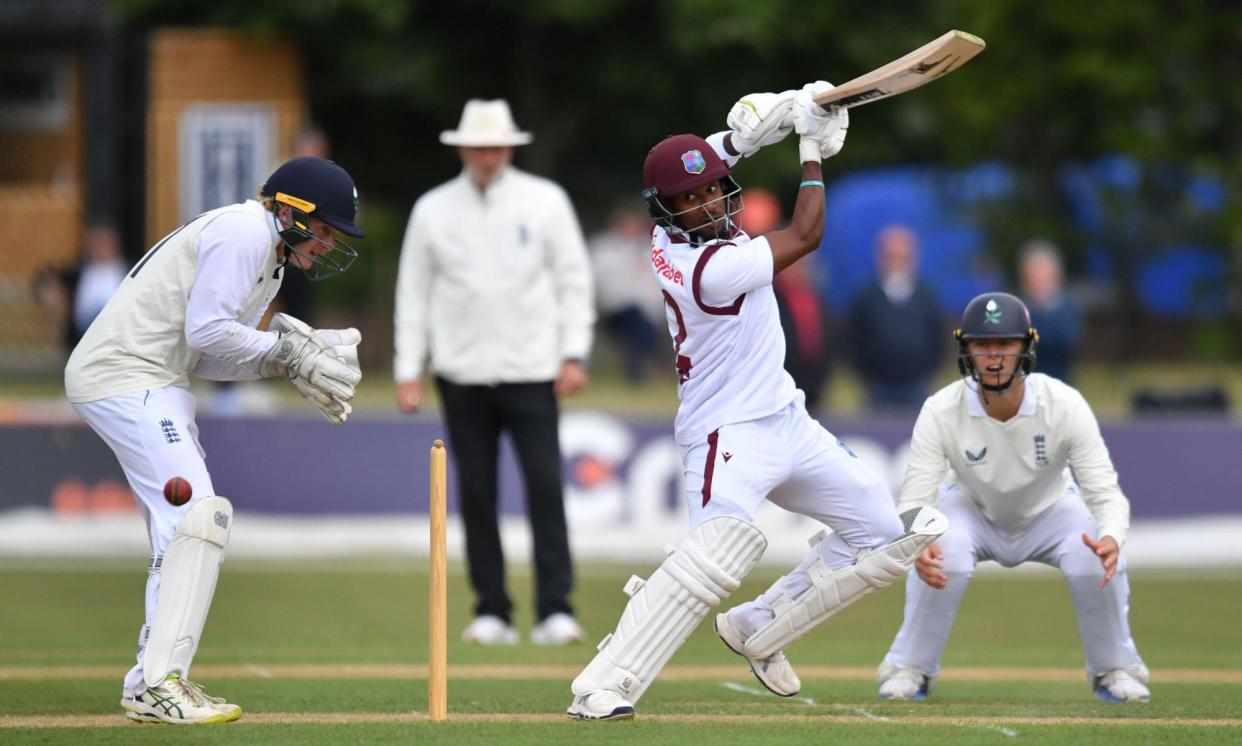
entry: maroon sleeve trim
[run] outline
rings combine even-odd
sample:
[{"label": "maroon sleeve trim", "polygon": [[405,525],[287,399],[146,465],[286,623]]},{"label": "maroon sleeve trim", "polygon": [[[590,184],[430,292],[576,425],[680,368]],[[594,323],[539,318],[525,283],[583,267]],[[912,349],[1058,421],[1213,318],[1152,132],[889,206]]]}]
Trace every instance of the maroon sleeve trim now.
[{"label": "maroon sleeve trim", "polygon": [[710,315],[723,316],[738,315],[746,294],[739,295],[730,306],[711,306],[704,302],[701,292],[701,276],[708,260],[722,247],[731,243],[719,242],[704,248],[695,266],[692,277],[692,291],[695,302],[702,311]]}]

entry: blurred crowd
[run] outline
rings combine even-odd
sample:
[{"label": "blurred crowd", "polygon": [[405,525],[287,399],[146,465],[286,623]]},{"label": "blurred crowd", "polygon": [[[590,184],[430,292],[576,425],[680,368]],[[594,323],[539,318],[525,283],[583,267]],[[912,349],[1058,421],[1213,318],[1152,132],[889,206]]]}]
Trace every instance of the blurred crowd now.
[{"label": "blurred crowd", "polygon": [[[949,364],[950,336],[957,322],[944,309],[933,288],[921,277],[919,237],[907,226],[890,223],[875,235],[874,276],[847,304],[832,298],[833,288],[822,263],[813,254],[776,278],[775,286],[786,342],[786,368],[806,395],[808,408],[815,412],[824,401],[834,368],[849,367],[858,377],[869,411],[901,414],[916,411]],[[672,355],[666,329],[665,306],[650,270],[650,219],[636,200],[617,202],[604,228],[587,237],[598,329],[593,353],[594,369],[636,386],[665,377],[672,368]],[[104,220],[87,225],[77,261],[69,267],[48,267],[36,275],[33,290],[42,307],[61,322],[65,352],[72,349],[128,270],[115,226]],[[1017,281],[1014,291],[1027,302],[1040,337],[1038,370],[1071,383],[1081,328],[1080,313],[1066,293],[1063,262],[1058,248],[1047,239],[1033,238],[1021,247],[1013,273]],[[270,412],[275,403],[257,387],[216,383],[207,408],[217,415]],[[740,227],[754,237],[783,226],[783,209],[778,197],[765,189],[747,189]],[[314,317],[313,287],[302,273],[288,273],[278,300],[283,310],[302,319]],[[294,155],[328,155],[327,139],[319,128],[309,126],[298,139]],[[834,314],[829,307],[845,309]]]},{"label": "blurred crowd", "polygon": [[[777,277],[774,283],[786,342],[786,368],[806,395],[808,408],[814,412],[823,404],[833,369],[851,368],[864,390],[864,405],[872,412],[896,414],[915,413],[936,385],[943,382],[944,367],[951,366],[952,332],[958,323],[920,273],[920,239],[910,227],[896,223],[885,226],[874,238],[874,275],[847,303],[832,297],[833,289],[824,264],[811,255]],[[665,309],[649,261],[651,220],[635,201],[620,203],[612,210],[607,227],[588,238],[595,285],[600,334],[596,346],[596,364],[611,367],[629,384],[640,385],[672,368],[672,353],[666,330]],[[1063,262],[1058,248],[1049,240],[1034,238],[1021,247],[1013,274],[1018,279],[1013,290],[1027,302],[1040,337],[1038,367],[1041,372],[1072,383],[1081,316],[1065,291]],[[778,197],[766,189],[746,189],[739,224],[752,237],[783,227],[784,210]],[[826,237],[824,251],[832,251],[831,235]]]}]

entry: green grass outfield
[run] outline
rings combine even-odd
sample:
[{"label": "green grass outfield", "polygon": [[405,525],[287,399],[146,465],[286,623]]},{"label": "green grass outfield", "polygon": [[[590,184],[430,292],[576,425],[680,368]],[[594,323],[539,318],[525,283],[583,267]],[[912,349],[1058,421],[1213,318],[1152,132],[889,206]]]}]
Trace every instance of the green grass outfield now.
[{"label": "green grass outfield", "polygon": [[[805,685],[797,698],[779,699],[762,691],[740,659],[725,650],[704,623],[641,701],[638,719],[632,722],[587,723],[565,720],[569,681],[593,653],[593,645],[551,649],[522,644],[511,648],[474,648],[454,639],[469,617],[470,600],[460,573],[450,576],[449,723],[426,722],[426,581],[421,562],[379,558],[299,566],[293,563],[226,565],[194,671],[195,679],[246,708],[239,723],[186,729],[128,723],[118,707],[121,676],[133,658],[145,577],[141,564],[28,562],[0,564],[0,743],[153,743],[171,740],[249,743],[493,742],[498,743],[1012,743],[1242,743],[1242,576],[1217,572],[1199,578],[1145,571],[1132,575],[1132,623],[1136,640],[1152,671],[1152,704],[1121,706],[1098,703],[1087,688],[1070,600],[1059,577],[1036,573],[983,573],[968,592],[945,658],[945,668],[932,700],[912,704],[878,703],[870,676],[900,623],[902,592],[898,587],[867,598],[821,627],[789,651]],[[620,587],[631,572],[650,573],[647,567],[589,567],[581,571],[575,600],[593,641],[610,631],[625,600]],[[519,628],[529,630],[529,578],[513,577]],[[741,599],[761,591],[775,575],[763,568],[738,591]]]}]

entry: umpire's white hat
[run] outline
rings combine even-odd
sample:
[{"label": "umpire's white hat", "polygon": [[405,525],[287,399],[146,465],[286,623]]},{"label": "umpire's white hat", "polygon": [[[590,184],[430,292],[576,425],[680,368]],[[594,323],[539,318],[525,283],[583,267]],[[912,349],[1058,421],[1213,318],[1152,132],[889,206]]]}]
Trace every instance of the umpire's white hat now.
[{"label": "umpire's white hat", "polygon": [[497,147],[523,145],[529,144],[533,139],[531,133],[518,130],[506,101],[502,99],[490,100],[472,99],[466,103],[457,129],[443,131],[440,136],[440,141],[446,145],[470,147]]}]

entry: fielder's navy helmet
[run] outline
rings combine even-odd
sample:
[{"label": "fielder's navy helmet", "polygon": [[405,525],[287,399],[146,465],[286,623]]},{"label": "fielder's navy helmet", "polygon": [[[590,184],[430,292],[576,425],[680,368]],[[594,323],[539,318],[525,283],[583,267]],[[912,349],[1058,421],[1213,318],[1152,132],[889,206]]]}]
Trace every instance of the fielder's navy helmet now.
[{"label": "fielder's navy helmet", "polygon": [[963,313],[961,325],[953,334],[959,345],[958,365],[961,376],[980,382],[986,389],[1001,392],[1011,385],[1018,372],[1001,386],[983,383],[965,344],[971,340],[988,339],[1018,339],[1026,343],[1021,356],[1020,371],[1024,376],[1032,373],[1036,358],[1036,348],[1039,338],[1037,330],[1033,327],[1028,307],[1016,296],[1001,292],[992,292],[978,295],[968,303]]},{"label": "fielder's navy helmet", "polygon": [[262,195],[274,198],[278,202],[287,204],[323,221],[342,233],[357,238],[365,237],[363,230],[354,224],[358,205],[358,193],[352,178],[342,167],[330,160],[312,156],[303,156],[288,161],[276,169],[269,177],[261,190]]}]

